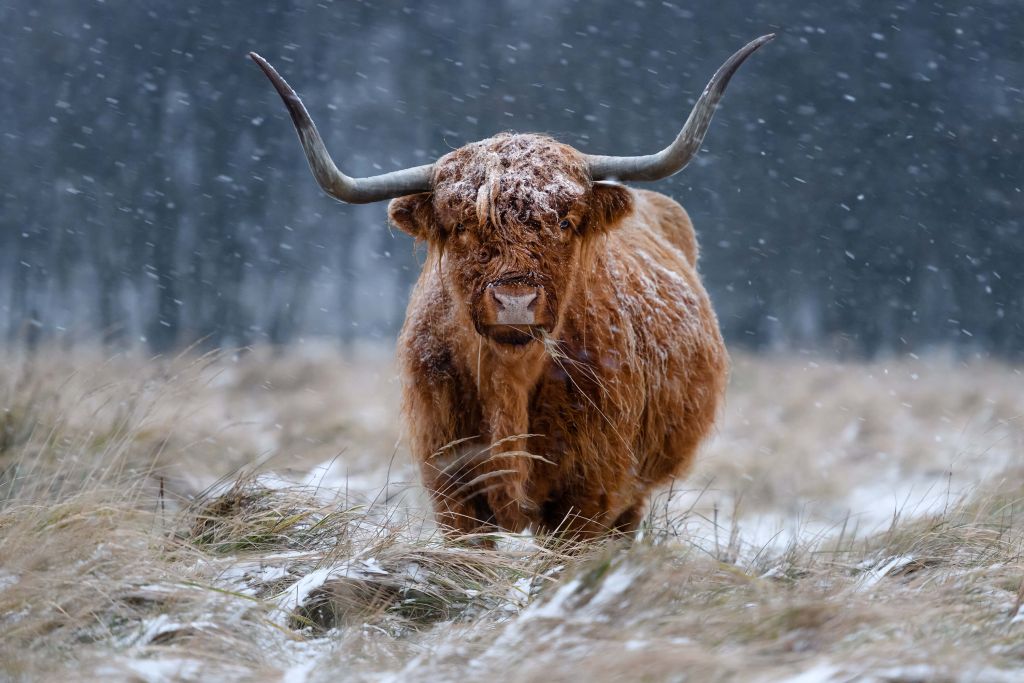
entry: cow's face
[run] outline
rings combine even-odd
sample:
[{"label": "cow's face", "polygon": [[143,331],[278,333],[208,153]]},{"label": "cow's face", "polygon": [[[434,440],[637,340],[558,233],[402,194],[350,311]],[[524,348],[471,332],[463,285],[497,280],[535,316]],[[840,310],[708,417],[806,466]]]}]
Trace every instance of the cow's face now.
[{"label": "cow's face", "polygon": [[502,345],[522,346],[540,337],[541,331],[554,331],[574,286],[586,242],[615,225],[632,206],[630,192],[621,186],[591,182],[582,154],[545,136],[505,134],[463,147],[439,159],[434,170],[434,192],[395,198],[388,211],[393,223],[416,237],[430,241],[442,255],[443,276],[459,305],[463,305],[477,332]]}]

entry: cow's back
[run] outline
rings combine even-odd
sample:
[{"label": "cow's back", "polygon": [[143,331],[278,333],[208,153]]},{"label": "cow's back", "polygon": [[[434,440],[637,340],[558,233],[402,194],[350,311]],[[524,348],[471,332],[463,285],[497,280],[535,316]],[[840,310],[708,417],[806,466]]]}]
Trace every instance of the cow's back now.
[{"label": "cow's back", "polygon": [[686,210],[675,200],[663,194],[651,191],[633,189],[637,210],[637,218],[640,223],[647,226],[682,251],[691,266],[696,266],[699,252],[693,224]]}]

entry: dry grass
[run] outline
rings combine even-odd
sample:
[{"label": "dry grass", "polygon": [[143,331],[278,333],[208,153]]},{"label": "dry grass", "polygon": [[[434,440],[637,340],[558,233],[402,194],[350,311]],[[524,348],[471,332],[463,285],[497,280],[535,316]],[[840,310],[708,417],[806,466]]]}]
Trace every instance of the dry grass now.
[{"label": "dry grass", "polygon": [[53,350],[32,356],[8,352],[0,376],[0,679],[187,680],[599,680],[789,680],[813,681],[1018,680],[1024,675],[1024,485],[1021,376],[1010,366],[936,358],[858,365],[785,358],[738,358],[719,434],[690,478],[657,498],[638,541],[579,547],[544,538],[500,537],[497,552],[440,539],[430,522],[397,428],[397,388],[386,356],[366,354],[351,363],[329,350],[308,347],[279,356],[268,351],[156,360]]}]

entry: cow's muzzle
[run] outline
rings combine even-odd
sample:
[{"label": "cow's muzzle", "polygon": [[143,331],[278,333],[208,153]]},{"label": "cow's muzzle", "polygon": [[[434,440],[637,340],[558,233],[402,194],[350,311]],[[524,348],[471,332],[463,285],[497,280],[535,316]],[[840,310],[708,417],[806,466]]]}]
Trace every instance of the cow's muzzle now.
[{"label": "cow's muzzle", "polygon": [[530,326],[534,325],[537,318],[537,309],[542,290],[538,288],[521,285],[496,285],[488,288],[488,294],[495,312],[495,323],[499,325],[519,325]]},{"label": "cow's muzzle", "polygon": [[544,287],[517,281],[499,281],[488,285],[480,303],[478,330],[498,342],[505,344],[521,345],[538,338],[543,330],[551,330],[553,323],[548,297]]}]

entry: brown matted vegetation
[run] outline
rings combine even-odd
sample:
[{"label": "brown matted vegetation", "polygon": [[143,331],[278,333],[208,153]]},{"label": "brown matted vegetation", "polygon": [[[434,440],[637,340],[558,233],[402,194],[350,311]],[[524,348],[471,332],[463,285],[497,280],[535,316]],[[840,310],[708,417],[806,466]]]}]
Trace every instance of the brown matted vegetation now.
[{"label": "brown matted vegetation", "polygon": [[1015,367],[937,357],[847,364],[800,358],[737,358],[719,435],[703,452],[696,473],[656,499],[638,542],[576,547],[545,538],[501,537],[497,551],[447,543],[436,533],[400,440],[393,373],[386,355],[366,354],[354,363],[325,348],[276,353],[267,351],[155,360],[85,351],[5,355],[0,383],[0,677],[25,681],[77,677],[110,680],[206,680],[218,677],[263,680],[448,680],[455,676],[530,681],[586,676],[596,680],[831,680],[1018,680],[1024,671],[1024,468],[1021,464],[1024,381]]}]

